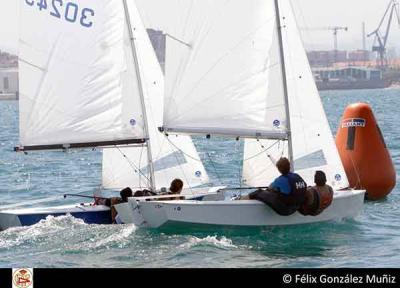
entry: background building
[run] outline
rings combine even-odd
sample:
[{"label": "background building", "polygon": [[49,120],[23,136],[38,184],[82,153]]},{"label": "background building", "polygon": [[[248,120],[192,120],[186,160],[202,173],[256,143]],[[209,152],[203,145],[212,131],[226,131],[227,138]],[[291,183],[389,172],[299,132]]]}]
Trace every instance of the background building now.
[{"label": "background building", "polygon": [[18,69],[16,68],[0,68],[0,94],[17,94],[18,92]]},{"label": "background building", "polygon": [[349,51],[348,54],[348,61],[353,62],[364,62],[372,60],[371,54],[372,53],[366,50],[356,50],[354,51]]},{"label": "background building", "polygon": [[311,66],[314,67],[325,67],[332,66],[334,63],[339,62],[346,62],[347,60],[347,51],[336,51],[333,50],[329,51],[313,51],[307,52],[307,55]]}]

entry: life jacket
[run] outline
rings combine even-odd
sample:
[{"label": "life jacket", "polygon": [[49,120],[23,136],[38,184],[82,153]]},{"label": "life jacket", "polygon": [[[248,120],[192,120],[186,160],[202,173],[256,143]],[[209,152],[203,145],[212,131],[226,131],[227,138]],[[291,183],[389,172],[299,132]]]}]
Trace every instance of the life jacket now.
[{"label": "life jacket", "polygon": [[316,187],[310,187],[307,191],[306,195],[306,199],[299,211],[303,215],[308,216],[316,216],[320,214],[327,208],[330,206],[333,200],[333,191],[331,187],[327,185],[323,187],[314,186]]},{"label": "life jacket", "polygon": [[282,194],[281,200],[287,205],[296,207],[298,209],[302,206],[305,200],[305,196],[307,189],[307,185],[306,183],[300,175],[294,173],[290,173],[290,174],[283,176],[288,179],[290,188],[291,188],[291,193],[288,195],[284,195]]}]

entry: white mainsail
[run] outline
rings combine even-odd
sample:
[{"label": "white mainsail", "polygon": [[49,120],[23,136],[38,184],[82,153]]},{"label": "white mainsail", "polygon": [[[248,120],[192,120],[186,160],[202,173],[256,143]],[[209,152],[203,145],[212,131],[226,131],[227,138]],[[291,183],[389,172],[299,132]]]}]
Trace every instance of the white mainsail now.
[{"label": "white mainsail", "polygon": [[281,68],[279,60],[279,47],[274,2],[269,0],[235,1],[213,0],[188,0],[179,2],[174,9],[179,9],[174,20],[177,25],[169,25],[166,56],[166,96],[164,114],[164,126],[167,132],[213,134],[241,137],[287,139],[283,85],[281,79]]},{"label": "white mainsail", "polygon": [[[310,185],[314,184],[313,176],[316,170],[325,171],[329,183],[337,189],[346,188],[349,184],[335,144],[325,112],[318,92],[313,77],[303,45],[291,4],[289,0],[278,0],[281,15],[283,46],[286,68],[290,117],[294,164],[294,168],[306,181]],[[261,186],[268,185],[273,178],[279,174],[274,165],[267,155],[271,155],[277,159],[282,156],[288,156],[287,142],[277,143],[273,140],[264,140],[256,141],[248,139],[245,143],[243,175],[244,180],[247,185]]]},{"label": "white mainsail", "polygon": [[[191,188],[208,183],[208,177],[200,158],[189,136],[178,136],[172,135],[168,137],[158,131],[158,127],[162,127],[164,95],[164,77],[154,51],[135,5],[130,1],[128,5],[131,23],[135,40],[135,45],[138,58],[139,69],[141,75],[146,111],[154,173],[155,188],[169,187],[171,181],[176,177],[184,180],[185,188]],[[118,189],[126,187],[141,188],[150,188],[147,147],[145,145],[133,147],[103,148],[103,188]]]},{"label": "white mainsail", "polygon": [[[318,92],[316,88],[289,0],[211,1],[189,0],[175,5],[183,11],[177,19],[175,27],[169,24],[166,61],[166,102],[164,118],[164,126],[167,132],[214,134],[259,139],[255,140],[247,139],[245,145],[243,175],[243,181],[249,186],[265,186],[279,174],[275,166],[275,161],[282,157],[291,155],[294,160],[294,169],[302,175],[309,184],[313,184],[313,177],[315,170],[325,170],[329,183],[336,188],[343,188],[348,186],[347,178],[340,160]],[[289,122],[285,115],[289,115],[291,135],[292,153],[289,152],[287,130]],[[278,27],[276,3],[279,7],[281,27]],[[286,83],[288,107],[285,107],[284,83]],[[279,32],[282,38],[282,46],[279,41]],[[284,60],[284,66],[281,59],[282,53]]]},{"label": "white mainsail", "polygon": [[20,141],[22,146],[65,145],[81,143],[116,142],[146,138],[140,98],[134,96],[139,94],[137,85],[135,67],[131,50],[127,23],[125,19],[123,2],[119,0],[72,1],[60,6],[61,1],[39,1],[22,1],[20,7],[21,19],[19,60],[20,80]]}]

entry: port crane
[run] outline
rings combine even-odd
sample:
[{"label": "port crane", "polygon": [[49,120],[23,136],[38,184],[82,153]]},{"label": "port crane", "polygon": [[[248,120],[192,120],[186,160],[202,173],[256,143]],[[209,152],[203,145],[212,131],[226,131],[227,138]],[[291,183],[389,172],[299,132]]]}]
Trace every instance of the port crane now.
[{"label": "port crane", "polygon": [[[370,37],[375,35],[375,38],[372,50],[373,52],[377,52],[379,56],[378,62],[378,66],[383,70],[387,68],[388,62],[386,52],[386,47],[390,31],[391,26],[393,21],[393,17],[396,16],[399,27],[400,24],[399,4],[397,0],[391,0],[385,12],[383,17],[380,22],[378,28],[371,33],[366,36]],[[386,29],[382,35],[381,29],[383,29],[385,21],[387,21]]]},{"label": "port crane", "polygon": [[338,51],[338,31],[342,30],[344,31],[348,31],[348,27],[345,27],[335,26],[333,27],[326,27],[327,30],[331,30],[333,31],[334,39],[334,50],[337,51]]}]

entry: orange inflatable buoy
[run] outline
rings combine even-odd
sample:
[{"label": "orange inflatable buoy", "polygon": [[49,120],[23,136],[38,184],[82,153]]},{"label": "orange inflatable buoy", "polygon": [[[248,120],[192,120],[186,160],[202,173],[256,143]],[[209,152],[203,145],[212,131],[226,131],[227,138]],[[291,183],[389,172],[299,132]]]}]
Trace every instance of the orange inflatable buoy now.
[{"label": "orange inflatable buoy", "polygon": [[396,183],[396,174],[394,166],[380,129],[376,121],[371,108],[368,104],[362,103],[348,105],[339,126],[336,140],[336,144],[351,187],[358,189],[365,189],[367,192],[367,199],[372,200],[378,200],[388,195],[394,187]]}]

